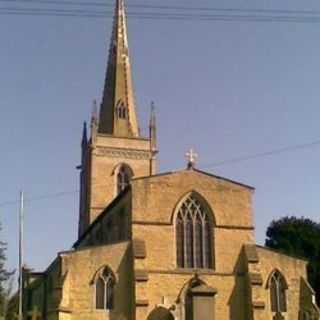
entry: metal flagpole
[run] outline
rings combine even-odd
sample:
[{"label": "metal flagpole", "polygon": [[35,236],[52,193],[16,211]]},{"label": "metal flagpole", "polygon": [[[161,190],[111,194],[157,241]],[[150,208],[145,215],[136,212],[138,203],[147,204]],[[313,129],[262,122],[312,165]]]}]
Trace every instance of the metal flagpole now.
[{"label": "metal flagpole", "polygon": [[23,238],[24,210],[24,194],[22,190],[20,193],[20,200],[19,221],[19,315],[18,320],[23,320]]}]

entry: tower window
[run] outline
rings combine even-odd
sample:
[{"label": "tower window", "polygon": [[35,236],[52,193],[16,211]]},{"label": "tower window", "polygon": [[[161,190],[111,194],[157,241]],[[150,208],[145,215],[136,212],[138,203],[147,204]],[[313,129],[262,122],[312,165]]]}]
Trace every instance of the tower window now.
[{"label": "tower window", "polygon": [[117,117],[120,119],[126,119],[127,117],[127,108],[124,103],[123,101],[119,100],[116,108]]},{"label": "tower window", "polygon": [[278,271],[274,271],[271,276],[269,280],[270,297],[271,307],[271,311],[273,312],[280,313],[285,312],[287,311],[286,294],[287,287],[286,282],[282,274]]},{"label": "tower window", "polygon": [[178,267],[187,268],[212,268],[212,225],[209,214],[201,203],[196,197],[195,195],[191,194],[186,199],[179,208],[177,215],[175,224],[176,232],[176,243],[177,263]]},{"label": "tower window", "polygon": [[118,194],[122,191],[129,185],[131,177],[132,177],[132,171],[129,167],[125,165],[121,165],[121,166],[118,171],[117,176],[117,194]]},{"label": "tower window", "polygon": [[109,268],[104,268],[100,273],[96,281],[96,309],[109,310],[113,309],[114,301],[114,290],[115,280],[114,276],[112,272]]}]

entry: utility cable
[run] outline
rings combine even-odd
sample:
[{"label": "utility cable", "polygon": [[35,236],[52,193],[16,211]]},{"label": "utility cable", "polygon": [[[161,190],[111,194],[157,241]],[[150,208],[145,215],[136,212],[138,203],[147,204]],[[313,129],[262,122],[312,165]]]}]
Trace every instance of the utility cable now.
[{"label": "utility cable", "polygon": [[254,160],[255,159],[268,157],[280,154],[297,151],[298,150],[307,149],[318,146],[320,145],[320,140],[316,140],[311,142],[303,144],[299,144],[285,147],[271,150],[259,153],[237,157],[221,161],[203,165],[201,168],[206,169],[207,169],[224,165],[238,163],[250,160]]},{"label": "utility cable", "polygon": [[[128,11],[127,16],[134,19],[165,20],[171,20],[220,21],[277,22],[320,23],[320,11],[271,10],[257,9],[219,8],[187,7],[178,7],[147,5],[140,5],[139,9],[149,9],[149,11]],[[62,8],[34,7],[23,7],[12,6],[8,7],[0,7],[0,15],[14,15],[61,16],[87,17],[90,18],[109,18],[114,16],[113,10],[111,11],[92,10],[75,8],[69,9]],[[47,4],[51,3],[56,4],[61,2],[57,0],[8,0],[21,3],[21,1],[30,3],[42,1]],[[192,10],[192,13],[180,12],[160,12],[159,9],[174,10]],[[74,1],[67,1],[67,3],[76,5]],[[206,13],[198,12],[205,10]],[[81,3],[85,5],[90,3]],[[0,0],[3,2],[7,0]]]},{"label": "utility cable", "polygon": [[[253,22],[276,22],[299,23],[320,23],[320,16],[310,16],[306,17],[300,16],[278,16],[256,15],[233,15],[227,14],[223,15],[203,14],[188,14],[166,13],[144,12],[146,13],[133,12],[126,15],[132,19],[154,20],[195,21],[230,21]],[[17,15],[50,16],[75,17],[98,18],[113,18],[113,14],[110,12],[81,10],[53,9],[45,9],[37,8],[29,9],[21,8],[5,7],[0,9],[0,15]]]},{"label": "utility cable", "polygon": [[[256,159],[263,158],[285,153],[292,152],[300,150],[313,148],[320,145],[320,139],[316,140],[306,143],[302,144],[298,144],[276,149],[273,149],[268,151],[237,157],[209,164],[200,165],[201,169],[207,169],[219,166],[233,164]],[[64,191],[51,194],[47,194],[39,196],[32,197],[30,198],[26,198],[25,203],[29,203],[31,202],[43,200],[52,199],[65,196],[73,195],[79,193],[78,189],[68,191]],[[0,203],[0,207],[2,207],[17,204],[19,203],[19,200],[11,200]],[[108,184],[92,184],[96,187],[106,187]]]},{"label": "utility cable", "polygon": [[[145,4],[137,4],[129,3],[125,6],[129,8],[154,9],[166,10],[189,11],[202,11],[209,12],[207,11],[226,12],[258,13],[289,14],[302,14],[306,15],[313,14],[320,14],[320,11],[314,10],[299,10],[277,9],[268,9],[250,8],[246,9],[242,8],[228,8],[206,7],[184,6],[159,5]],[[32,3],[41,4],[51,4],[67,6],[70,5],[74,6],[109,7],[114,7],[114,0],[109,3],[105,2],[82,2],[74,1],[44,0],[0,0],[0,2],[20,3],[27,4],[25,3],[34,4]]]}]

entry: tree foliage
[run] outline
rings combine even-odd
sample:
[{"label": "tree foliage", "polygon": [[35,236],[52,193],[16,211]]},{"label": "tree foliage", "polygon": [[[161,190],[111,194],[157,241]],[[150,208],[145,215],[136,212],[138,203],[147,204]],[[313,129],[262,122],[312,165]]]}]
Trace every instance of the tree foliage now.
[{"label": "tree foliage", "polygon": [[268,228],[266,233],[267,237],[265,244],[266,246],[280,251],[284,253],[298,257],[304,258],[308,260],[308,265],[307,269],[308,275],[308,280],[316,292],[316,297],[318,305],[320,304],[320,224],[304,217],[300,218],[295,217],[286,217],[272,221]]},{"label": "tree foliage", "polygon": [[[6,260],[6,251],[7,247],[6,243],[0,240],[0,317],[4,316],[6,307],[8,300],[8,290],[7,285],[9,280],[13,273],[8,271],[5,266]],[[0,226],[0,232],[1,230],[1,224]]]}]

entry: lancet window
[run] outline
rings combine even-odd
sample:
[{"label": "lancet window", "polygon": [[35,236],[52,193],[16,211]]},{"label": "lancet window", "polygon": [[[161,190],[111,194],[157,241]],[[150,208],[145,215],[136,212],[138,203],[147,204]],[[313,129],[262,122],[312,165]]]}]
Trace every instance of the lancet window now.
[{"label": "lancet window", "polygon": [[118,118],[122,119],[126,119],[127,117],[127,108],[124,103],[123,101],[119,100],[119,101],[116,108],[117,116]]},{"label": "lancet window", "polygon": [[177,263],[178,267],[187,268],[213,268],[213,254],[212,250],[213,232],[213,227],[212,220],[210,216],[211,212],[209,212],[197,197],[193,193],[187,197],[178,210],[175,223],[176,233],[176,243]]},{"label": "lancet window", "polygon": [[125,165],[121,165],[121,166],[118,171],[117,176],[117,194],[118,194],[122,191],[129,185],[131,177],[132,177],[132,171],[129,167]]},{"label": "lancet window", "polygon": [[111,270],[107,267],[102,270],[97,278],[95,286],[96,296],[96,309],[109,310],[113,309],[114,303],[114,292],[115,278]]},{"label": "lancet window", "polygon": [[271,306],[271,311],[274,312],[279,313],[286,312],[287,310],[287,306],[286,295],[287,285],[285,280],[282,274],[278,271],[274,271],[271,275],[269,281],[270,298]]}]

